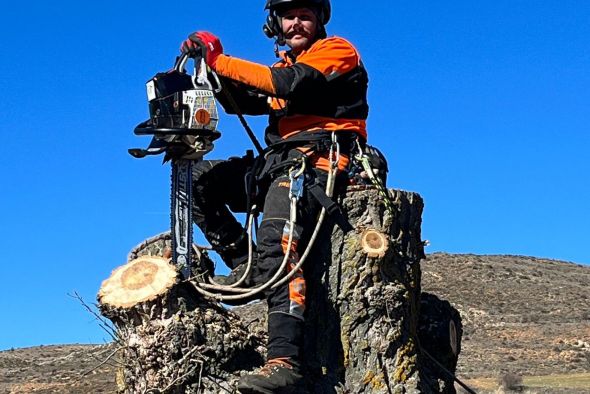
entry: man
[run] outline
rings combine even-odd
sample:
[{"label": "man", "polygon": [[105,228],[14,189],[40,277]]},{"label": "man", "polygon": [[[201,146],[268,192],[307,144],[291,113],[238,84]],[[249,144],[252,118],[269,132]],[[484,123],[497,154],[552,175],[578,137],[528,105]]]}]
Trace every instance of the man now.
[{"label": "man", "polygon": [[[204,161],[199,163],[194,184],[195,208],[195,221],[224,261],[233,271],[224,283],[231,283],[242,272],[248,257],[248,241],[243,229],[230,212],[245,212],[252,198],[263,210],[263,218],[258,229],[255,256],[255,282],[261,283],[273,276],[287,253],[292,253],[288,270],[292,269],[306,246],[316,223],[318,213],[326,201],[316,191],[325,189],[329,164],[328,147],[334,134],[340,148],[338,164],[340,186],[345,181],[348,156],[352,149],[365,143],[368,108],[366,97],[368,78],[357,51],[348,41],[338,37],[327,37],[325,27],[331,16],[330,0],[267,0],[265,8],[269,13],[264,29],[267,36],[276,38],[276,47],[286,45],[290,49],[276,54],[281,59],[271,67],[224,55],[220,40],[209,32],[195,32],[182,44],[181,51],[190,53],[205,48],[207,65],[219,75],[242,113],[253,115],[269,114],[269,123],[264,138],[269,147],[261,165],[260,157],[255,163],[252,157],[235,158],[225,161]],[[305,281],[301,272],[297,272],[286,284],[264,292],[269,306],[268,325],[268,362],[260,370],[241,379],[238,387],[241,393],[271,393],[301,384],[302,376],[300,370],[305,294]],[[303,160],[309,164],[305,176],[305,190],[298,202],[297,226],[290,230],[286,224],[289,219],[289,169]],[[291,251],[286,250],[284,235],[290,231],[294,232]],[[220,95],[219,100],[228,113],[235,112],[236,108]],[[254,198],[247,185],[254,176],[258,194]],[[312,258],[305,264],[314,264]]]}]

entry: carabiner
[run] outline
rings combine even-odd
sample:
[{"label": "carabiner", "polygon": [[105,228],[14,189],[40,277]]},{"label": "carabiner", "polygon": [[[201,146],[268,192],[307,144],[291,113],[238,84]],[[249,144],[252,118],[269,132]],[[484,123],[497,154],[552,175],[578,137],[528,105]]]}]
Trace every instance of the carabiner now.
[{"label": "carabiner", "polygon": [[[338,164],[340,160],[340,147],[335,132],[331,132],[331,140],[332,144],[330,146],[329,154],[329,158],[331,169],[332,170],[334,170],[338,168]],[[334,159],[334,155],[335,153],[335,157]]]},{"label": "carabiner", "polygon": [[289,193],[290,199],[298,200],[302,197],[303,193],[304,174],[306,166],[305,160],[302,160],[302,164],[300,169],[296,171],[292,169],[289,173],[290,183],[290,189]]}]

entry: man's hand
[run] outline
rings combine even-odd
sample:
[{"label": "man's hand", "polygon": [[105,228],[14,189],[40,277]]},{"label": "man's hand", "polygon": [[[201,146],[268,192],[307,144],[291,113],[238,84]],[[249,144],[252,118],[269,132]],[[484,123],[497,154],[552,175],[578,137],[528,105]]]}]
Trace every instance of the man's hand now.
[{"label": "man's hand", "polygon": [[182,43],[180,49],[182,53],[187,53],[191,56],[195,56],[201,53],[205,56],[206,63],[213,69],[215,69],[215,64],[219,55],[223,53],[223,48],[218,37],[209,32],[203,31],[199,31],[190,35],[189,38]]}]

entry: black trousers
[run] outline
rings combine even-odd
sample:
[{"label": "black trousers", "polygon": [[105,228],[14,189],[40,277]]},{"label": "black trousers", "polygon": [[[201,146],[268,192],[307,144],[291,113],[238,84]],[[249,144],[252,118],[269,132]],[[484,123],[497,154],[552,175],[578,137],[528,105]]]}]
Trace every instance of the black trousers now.
[{"label": "black trousers", "polygon": [[[248,208],[249,196],[246,189],[254,162],[248,156],[226,160],[204,161],[195,164],[193,182],[194,207],[193,212],[194,221],[214,248],[230,268],[234,268],[248,259],[248,244],[243,227],[236,219],[232,212],[245,212]],[[282,173],[276,173],[266,182],[259,184],[256,202],[263,215],[256,236],[254,278],[256,285],[262,284],[273,277],[282,263],[286,253],[288,236],[291,230],[289,226],[290,208],[289,190],[290,184],[286,168]],[[274,289],[268,289],[265,294],[269,308],[268,323],[268,358],[287,357],[298,359],[303,340],[302,336],[305,307],[305,282],[301,269],[287,283]],[[285,274],[299,261],[299,257],[304,251],[317,222],[321,206],[304,186],[304,193],[297,203],[297,215],[296,224],[293,229],[293,242]],[[327,173],[316,168],[306,171],[304,185],[316,182],[324,189],[327,181]],[[311,255],[306,264],[313,264],[313,259]]]}]

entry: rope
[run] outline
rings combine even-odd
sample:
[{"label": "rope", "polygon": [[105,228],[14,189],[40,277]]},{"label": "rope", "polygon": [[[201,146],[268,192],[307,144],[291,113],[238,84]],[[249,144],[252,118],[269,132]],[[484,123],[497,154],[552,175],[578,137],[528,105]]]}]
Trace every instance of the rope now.
[{"label": "rope", "polygon": [[[285,255],[280,266],[271,279],[264,283],[260,286],[252,288],[241,288],[234,284],[226,286],[217,284],[210,278],[208,279],[210,283],[204,283],[191,280],[190,282],[200,294],[221,301],[232,301],[246,299],[251,297],[270,287],[275,288],[282,285],[288,281],[301,269],[313,246],[326,215],[326,208],[322,207],[315,227],[309,242],[303,254],[297,264],[289,270],[287,274],[280,278],[283,274],[289,260],[293,241],[293,236],[297,213],[297,202],[300,195],[296,195],[290,194],[291,204],[290,203],[289,235]],[[340,148],[335,133],[332,133],[332,142],[329,155],[330,167],[326,184],[326,195],[332,198],[334,189],[338,162],[340,158]],[[247,276],[253,261],[251,245],[251,231],[252,219],[248,223],[249,249],[249,254],[248,265],[245,272],[238,282],[243,282]],[[305,161],[303,160],[300,169],[291,171],[290,176],[292,186],[296,182],[298,177],[303,176],[305,169]],[[242,294],[225,295],[217,293],[224,292],[240,293]]]},{"label": "rope", "polygon": [[368,156],[364,152],[357,139],[356,143],[358,151],[358,153],[355,157],[361,164],[370,181],[376,188],[378,192],[382,197],[386,208],[389,211],[390,215],[393,215],[395,210],[393,202],[388,192],[380,178],[376,176],[370,163]]},{"label": "rope", "polygon": [[[221,285],[215,282],[209,275],[208,279],[210,283],[190,281],[198,292],[203,295],[223,302],[249,298],[270,287],[275,288],[282,285],[291,279],[302,267],[314,245],[326,215],[326,208],[322,207],[315,227],[307,246],[298,263],[284,277],[279,280],[280,276],[287,266],[292,246],[294,229],[296,222],[298,196],[291,195],[289,227],[289,235],[285,255],[281,265],[272,278],[259,287],[249,288],[243,288],[237,287],[246,280],[251,269],[253,261],[252,234],[252,229],[254,218],[255,204],[250,210],[247,227],[249,256],[246,269],[238,281],[230,285]],[[326,195],[331,198],[333,194],[338,164],[340,157],[340,147],[337,141],[335,133],[332,133],[332,142],[329,153],[330,167],[326,184]],[[359,158],[370,179],[384,198],[387,210],[393,210],[391,199],[380,180],[376,178],[368,162],[368,158],[361,151]],[[237,104],[227,89],[222,89],[260,155],[264,151],[241,113]],[[478,394],[450,371],[420,345],[419,346],[420,351],[439,367],[445,374],[451,378],[470,394]],[[294,173],[293,169],[290,174],[291,186],[305,171],[305,160],[303,160],[301,168]],[[207,290],[241,293],[233,295],[224,295]],[[157,235],[151,239],[161,238],[165,233]],[[135,251],[142,245],[138,245],[131,253]]]}]

